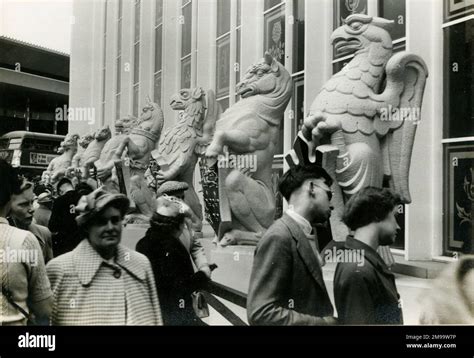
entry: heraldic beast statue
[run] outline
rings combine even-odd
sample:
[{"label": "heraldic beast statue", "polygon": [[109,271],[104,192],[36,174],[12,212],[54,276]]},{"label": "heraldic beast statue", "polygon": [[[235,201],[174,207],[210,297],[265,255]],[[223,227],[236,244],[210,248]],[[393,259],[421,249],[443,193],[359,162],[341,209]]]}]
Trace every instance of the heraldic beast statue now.
[{"label": "heraldic beast statue", "polygon": [[243,79],[237,86],[237,93],[243,98],[225,111],[217,122],[213,139],[206,152],[206,157],[219,159],[220,164],[219,156],[254,156],[256,161],[254,168],[233,168],[220,165],[219,176],[219,191],[222,223],[219,230],[220,244],[224,246],[230,244],[255,244],[265,231],[273,222],[275,209],[275,198],[272,186],[272,163],[279,138],[279,127],[292,92],[292,84],[291,77],[287,70],[267,52],[262,61],[250,67]]},{"label": "heraldic beast statue", "polygon": [[[403,203],[411,203],[408,181],[411,156],[416,130],[419,123],[423,94],[428,73],[425,63],[419,56],[405,52],[396,53],[392,57],[392,40],[388,31],[394,22],[385,19],[359,14],[354,14],[347,17],[344,25],[336,29],[331,37],[336,53],[343,55],[355,54],[353,59],[326,83],[311,105],[309,113],[295,142],[293,151],[286,157],[290,164],[303,160],[300,153],[308,153],[310,162],[315,160],[314,151],[319,145],[329,143],[338,150],[334,163],[326,163],[327,169],[336,179],[333,202],[335,209],[331,219],[334,238],[339,241],[344,239],[348,230],[340,221],[344,203],[355,193],[365,186],[381,187],[385,185],[393,189],[401,198]],[[392,259],[387,247],[381,254],[390,265]],[[300,150],[306,145],[306,149]]]}]

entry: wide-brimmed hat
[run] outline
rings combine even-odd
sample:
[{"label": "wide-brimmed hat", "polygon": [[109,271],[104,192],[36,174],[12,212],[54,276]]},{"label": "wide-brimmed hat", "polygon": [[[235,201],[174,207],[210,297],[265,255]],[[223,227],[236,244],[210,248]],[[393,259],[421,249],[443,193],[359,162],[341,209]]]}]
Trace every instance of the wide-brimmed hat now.
[{"label": "wide-brimmed hat", "polygon": [[162,184],[159,188],[157,192],[160,195],[166,194],[169,195],[173,195],[173,193],[175,193],[187,190],[189,186],[186,182],[172,181],[167,181]]},{"label": "wide-brimmed hat", "polygon": [[41,193],[37,198],[37,199],[38,204],[44,204],[51,203],[52,201],[52,195],[50,191],[49,190],[45,190],[47,191]]},{"label": "wide-brimmed hat", "polygon": [[79,226],[83,226],[98,215],[105,209],[110,206],[118,208],[123,216],[125,215],[130,205],[129,199],[124,194],[109,193],[102,188],[98,188],[89,194],[81,197],[76,207],[75,206],[76,211],[79,215],[76,217],[76,221]]}]

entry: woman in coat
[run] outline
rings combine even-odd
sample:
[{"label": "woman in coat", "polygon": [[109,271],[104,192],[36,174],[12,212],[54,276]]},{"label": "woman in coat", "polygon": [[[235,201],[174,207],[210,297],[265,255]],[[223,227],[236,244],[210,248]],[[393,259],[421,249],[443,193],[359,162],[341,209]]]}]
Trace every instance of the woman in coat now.
[{"label": "woman in coat", "polygon": [[155,278],[162,314],[164,325],[190,326],[199,325],[206,325],[195,314],[192,301],[192,293],[197,290],[204,289],[209,280],[203,271],[194,272],[191,257],[179,238],[185,226],[184,222],[187,205],[174,198],[162,196],[158,200],[158,208],[150,220],[150,226],[144,238],[139,241],[136,247],[137,251],[147,256],[151,263]]}]

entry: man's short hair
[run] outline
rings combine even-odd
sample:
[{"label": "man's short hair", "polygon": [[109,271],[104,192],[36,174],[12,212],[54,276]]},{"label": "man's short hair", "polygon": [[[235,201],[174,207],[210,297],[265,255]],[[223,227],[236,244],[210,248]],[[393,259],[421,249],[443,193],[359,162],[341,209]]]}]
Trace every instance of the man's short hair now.
[{"label": "man's short hair", "polygon": [[305,180],[310,179],[324,179],[326,183],[329,187],[332,185],[333,181],[327,172],[321,166],[314,164],[307,165],[297,165],[291,168],[286,172],[284,174],[280,180],[279,185],[279,190],[285,199],[289,201],[291,194],[303,184]]},{"label": "man's short hair", "polygon": [[21,182],[21,184],[19,190],[16,192],[14,192],[15,195],[19,195],[26,191],[27,190],[33,188],[34,184],[28,181],[23,179]]},{"label": "man's short hair", "polygon": [[3,207],[10,201],[12,194],[19,193],[21,185],[21,181],[18,175],[17,169],[13,168],[10,164],[3,159],[0,159],[0,207]]},{"label": "man's short hair", "polygon": [[350,230],[355,230],[375,222],[383,221],[396,206],[401,203],[400,197],[389,189],[385,188],[365,187],[351,197],[345,206],[344,212],[341,220],[348,226]]}]

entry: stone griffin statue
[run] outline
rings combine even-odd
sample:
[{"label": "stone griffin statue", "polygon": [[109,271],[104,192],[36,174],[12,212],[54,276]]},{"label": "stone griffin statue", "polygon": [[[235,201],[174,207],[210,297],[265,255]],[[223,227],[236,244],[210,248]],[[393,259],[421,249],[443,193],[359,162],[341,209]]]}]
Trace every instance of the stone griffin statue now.
[{"label": "stone griffin statue", "polygon": [[[333,203],[335,207],[331,220],[333,235],[337,241],[344,240],[348,230],[340,221],[345,201],[362,188],[368,186],[381,187],[387,185],[400,195],[403,203],[411,203],[408,180],[411,156],[416,130],[420,120],[420,111],[428,71],[424,61],[418,56],[405,52],[392,54],[392,40],[388,32],[394,21],[360,14],[354,14],[347,17],[344,25],[336,29],[331,37],[336,52],[342,55],[354,54],[353,59],[326,83],[311,105],[309,113],[293,147],[301,153],[306,152],[314,162],[314,149],[332,146],[336,154],[331,162],[323,164],[335,179]],[[388,264],[394,262],[386,246],[382,255]],[[294,149],[287,157],[290,164],[296,160]],[[300,151],[305,144],[308,149]]]},{"label": "stone griffin statue", "polygon": [[77,144],[78,144],[79,135],[75,134],[68,134],[62,142],[58,151],[61,152],[61,155],[53,159],[49,164],[47,170],[42,173],[42,182],[48,184],[53,185],[63,177],[66,175],[68,169],[71,165],[72,159],[77,152],[78,148]]},{"label": "stone griffin statue", "polygon": [[[275,197],[272,187],[272,163],[279,138],[279,127],[292,93],[292,80],[287,70],[267,52],[262,60],[248,69],[242,80],[237,86],[237,93],[243,98],[225,111],[216,123],[216,129],[213,139],[206,152],[206,156],[210,162],[220,156],[240,156],[248,158],[252,157],[256,164],[253,171],[246,167],[221,169],[219,176],[221,218],[222,222],[219,229],[220,245],[239,244],[256,244],[261,236],[273,222],[275,209]],[[226,168],[225,163],[221,163],[220,168]]]},{"label": "stone griffin statue", "polygon": [[202,88],[193,88],[191,89],[182,89],[176,94],[171,97],[170,105],[173,110],[184,111],[179,114],[177,124],[167,130],[161,138],[157,149],[152,154],[160,168],[156,176],[157,184],[160,185],[167,181],[178,181],[187,183],[189,188],[185,192],[185,201],[199,220],[198,226],[192,228],[199,233],[202,228],[202,208],[194,188],[193,181],[195,167],[199,157],[203,155],[212,138],[218,114],[214,111],[208,111],[206,115],[206,96],[211,104],[216,105],[214,92],[210,90],[206,94]]},{"label": "stone griffin statue", "polygon": [[147,98],[147,102],[136,125],[131,129],[130,133],[124,136],[117,147],[113,152],[112,158],[97,170],[97,177],[101,179],[109,176],[116,162],[122,162],[122,156],[127,148],[127,158],[125,158],[125,165],[130,167],[130,193],[127,193],[133,201],[140,213],[149,218],[153,214],[156,205],[153,193],[148,187],[144,178],[144,174],[149,164],[151,157],[151,151],[155,149],[156,144],[160,137],[164,122],[163,112],[158,104],[152,102],[150,98]]}]

